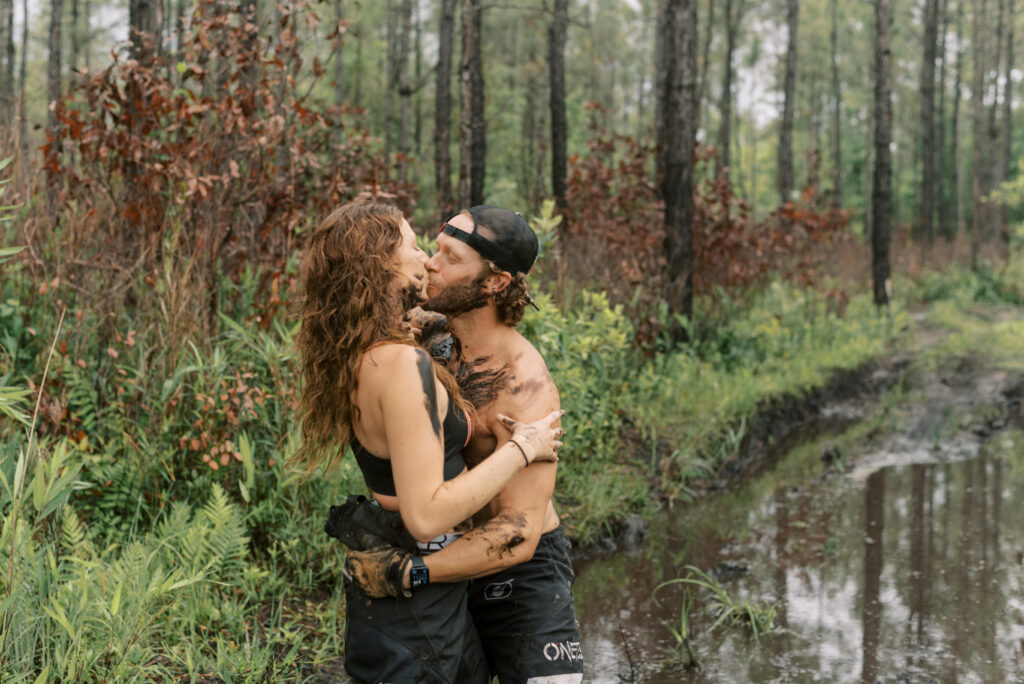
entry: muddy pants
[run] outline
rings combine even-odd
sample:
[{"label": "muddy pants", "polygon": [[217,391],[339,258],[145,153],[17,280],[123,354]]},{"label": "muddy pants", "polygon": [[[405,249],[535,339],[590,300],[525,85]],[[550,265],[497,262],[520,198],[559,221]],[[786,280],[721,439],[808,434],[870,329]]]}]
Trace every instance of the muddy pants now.
[{"label": "muddy pants", "polygon": [[473,580],[470,585],[469,609],[481,639],[492,674],[496,674],[500,684],[577,684],[582,682],[583,658],[580,646],[580,637],[571,590],[574,579],[571,562],[571,544],[561,527],[542,535],[532,559],[489,576]]}]

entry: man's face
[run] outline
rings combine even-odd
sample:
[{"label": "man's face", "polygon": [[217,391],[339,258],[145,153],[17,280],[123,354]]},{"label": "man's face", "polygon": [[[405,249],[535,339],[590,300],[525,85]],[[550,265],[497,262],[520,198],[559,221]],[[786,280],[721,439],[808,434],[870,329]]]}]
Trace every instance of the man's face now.
[{"label": "man's face", "polygon": [[[481,255],[465,243],[442,233],[437,237],[437,252],[425,262],[429,280],[427,288],[428,301],[422,308],[451,316],[456,316],[485,306],[489,300],[484,282],[490,273]],[[465,214],[459,214],[448,221],[454,227],[467,232],[474,232],[472,218]]]}]

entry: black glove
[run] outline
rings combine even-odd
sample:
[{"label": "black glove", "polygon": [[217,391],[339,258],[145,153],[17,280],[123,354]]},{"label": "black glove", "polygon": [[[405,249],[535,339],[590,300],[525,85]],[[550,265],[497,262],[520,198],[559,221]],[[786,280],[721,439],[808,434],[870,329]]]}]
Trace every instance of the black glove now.
[{"label": "black glove", "polygon": [[331,506],[329,516],[324,526],[325,533],[339,540],[351,549],[361,551],[396,546],[410,553],[415,553],[417,549],[415,540],[405,528],[398,513],[386,511],[374,502],[367,500],[363,495],[349,495],[346,503],[340,506]]}]

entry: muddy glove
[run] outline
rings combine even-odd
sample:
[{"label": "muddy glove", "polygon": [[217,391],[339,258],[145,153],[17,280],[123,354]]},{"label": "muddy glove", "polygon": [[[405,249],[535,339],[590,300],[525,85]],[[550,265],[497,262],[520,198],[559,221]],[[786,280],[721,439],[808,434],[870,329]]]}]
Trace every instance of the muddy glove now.
[{"label": "muddy glove", "polygon": [[386,597],[399,598],[408,598],[412,596],[411,590],[403,587],[403,580],[407,569],[412,563],[412,554],[399,548],[383,547],[366,551],[348,550],[344,566],[344,575],[369,597],[377,599]]},{"label": "muddy glove", "polygon": [[380,506],[361,495],[350,495],[345,504],[338,506],[331,506],[329,516],[324,526],[325,533],[339,540],[351,549],[361,551],[396,546],[411,553],[417,551],[416,542],[405,528],[398,513],[383,510]]}]

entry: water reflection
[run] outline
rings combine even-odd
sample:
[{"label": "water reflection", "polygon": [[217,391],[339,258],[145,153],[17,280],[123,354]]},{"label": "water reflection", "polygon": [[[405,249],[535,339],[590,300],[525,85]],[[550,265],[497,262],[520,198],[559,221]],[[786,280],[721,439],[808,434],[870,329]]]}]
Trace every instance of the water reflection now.
[{"label": "water reflection", "polygon": [[[998,436],[973,459],[956,463],[919,463],[881,468],[862,480],[836,474],[824,476],[819,448],[791,454],[777,469],[734,493],[665,515],[651,531],[651,545],[636,556],[583,560],[578,567],[577,598],[588,664],[587,681],[704,682],[1003,682],[1024,681],[1024,515],[1024,432]],[[649,600],[659,582],[678,576],[686,563],[708,570],[725,561],[749,572],[722,581],[733,595],[771,601],[776,607],[776,629],[757,644],[737,629],[707,635],[708,619],[694,616],[695,648],[704,668],[698,672],[685,671],[672,657],[675,642],[664,623],[679,624],[680,594],[660,591],[661,607]]]}]

